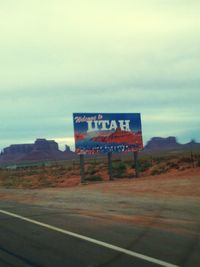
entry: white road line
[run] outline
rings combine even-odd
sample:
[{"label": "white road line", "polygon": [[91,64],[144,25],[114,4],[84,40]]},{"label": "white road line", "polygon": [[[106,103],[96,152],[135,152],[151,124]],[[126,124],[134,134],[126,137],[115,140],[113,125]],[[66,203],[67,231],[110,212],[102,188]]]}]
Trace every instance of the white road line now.
[{"label": "white road line", "polygon": [[176,265],[174,265],[164,261],[160,260],[135,252],[116,246],[105,242],[101,241],[82,235],[74,233],[70,231],[69,231],[47,224],[21,216],[17,214],[6,211],[0,209],[0,213],[17,218],[22,220],[31,223],[50,229],[64,234],[87,241],[106,248],[123,253],[124,254],[131,256],[150,262],[161,266],[170,267],[179,267]]}]

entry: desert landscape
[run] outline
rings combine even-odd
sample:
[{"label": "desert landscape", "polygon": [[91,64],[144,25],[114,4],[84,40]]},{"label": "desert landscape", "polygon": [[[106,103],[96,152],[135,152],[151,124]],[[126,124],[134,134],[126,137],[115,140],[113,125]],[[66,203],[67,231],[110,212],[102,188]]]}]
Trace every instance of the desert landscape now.
[{"label": "desert landscape", "polygon": [[[160,257],[179,266],[198,266],[199,262],[198,244],[200,219],[200,177],[199,154],[194,154],[187,153],[183,154],[158,156],[147,156],[141,157],[139,162],[140,170],[140,178],[134,178],[134,167],[132,161],[127,157],[113,159],[113,168],[114,180],[109,182],[105,158],[97,159],[87,159],[86,164],[86,182],[81,185],[79,174],[79,163],[75,161],[65,162],[55,164],[50,167],[36,167],[13,170],[1,170],[1,178],[0,197],[2,204],[8,210],[12,207],[25,207],[23,212],[33,217],[36,210],[42,209],[43,217],[40,216],[44,222],[49,220],[45,214],[61,214],[61,217],[51,217],[54,225],[62,225],[75,232],[81,234],[89,232],[91,236],[106,241],[112,240],[114,244],[121,244],[139,252],[144,252],[147,245],[147,254],[156,258]],[[65,220],[62,216],[70,216],[70,220]],[[155,242],[151,246],[152,237]],[[130,234],[133,230],[134,236]],[[120,263],[119,258],[116,263]],[[115,266],[109,264],[105,266]]]},{"label": "desert landscape", "polygon": [[0,267],[200,267],[200,123],[199,119],[200,107],[199,71],[200,67],[200,15],[200,1],[162,1],[154,0],[132,1],[82,1],[54,0],[50,1],[23,0],[19,1],[0,1],[1,31],[0,67],[1,71],[0,86]]},{"label": "desert landscape", "polygon": [[[80,162],[77,156],[75,160],[51,161],[47,166],[44,164],[37,165],[25,164],[21,166],[20,165],[16,165],[9,167],[0,169],[0,186],[8,188],[27,188],[31,189],[51,187],[65,187],[76,186],[80,184]],[[166,174],[167,176],[176,178],[182,175],[186,172],[190,173],[199,169],[200,165],[200,155],[198,151],[194,152],[189,151],[181,152],[168,151],[162,152],[163,151],[149,154],[141,154],[138,164],[139,166],[140,178],[144,178],[152,180],[152,177],[162,174]],[[94,182],[109,181],[107,157],[95,157],[93,158],[89,158],[85,160],[85,182]],[[135,168],[133,159],[133,155],[130,153],[128,154],[114,155],[112,165],[113,178],[116,180],[121,179],[124,183],[124,179],[131,179],[135,177]]]}]

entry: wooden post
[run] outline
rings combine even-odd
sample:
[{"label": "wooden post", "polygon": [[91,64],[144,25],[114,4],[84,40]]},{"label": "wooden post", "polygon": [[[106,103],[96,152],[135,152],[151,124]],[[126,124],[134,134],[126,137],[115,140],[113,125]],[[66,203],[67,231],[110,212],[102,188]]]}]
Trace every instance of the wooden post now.
[{"label": "wooden post", "polygon": [[195,168],[195,164],[194,159],[193,151],[191,151],[191,157],[192,167]]},{"label": "wooden post", "polygon": [[85,175],[84,160],[84,155],[82,154],[80,154],[80,169],[81,183],[84,183],[85,179],[84,181]]},{"label": "wooden post", "polygon": [[112,152],[108,152],[108,168],[109,180],[112,180]]},{"label": "wooden post", "polygon": [[139,171],[138,156],[138,151],[134,151],[134,159],[135,173],[135,177],[138,178],[139,176]]}]

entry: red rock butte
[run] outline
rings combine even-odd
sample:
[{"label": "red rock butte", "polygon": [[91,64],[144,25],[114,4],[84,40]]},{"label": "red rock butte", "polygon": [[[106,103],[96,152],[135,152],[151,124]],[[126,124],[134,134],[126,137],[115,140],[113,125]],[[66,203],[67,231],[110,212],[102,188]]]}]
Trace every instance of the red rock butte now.
[{"label": "red rock butte", "polygon": [[123,131],[119,128],[117,128],[115,132],[110,134],[109,136],[100,136],[102,135],[92,138],[93,141],[95,141],[107,143],[111,143],[126,144],[141,144],[142,142],[142,137],[141,132],[135,132]]}]

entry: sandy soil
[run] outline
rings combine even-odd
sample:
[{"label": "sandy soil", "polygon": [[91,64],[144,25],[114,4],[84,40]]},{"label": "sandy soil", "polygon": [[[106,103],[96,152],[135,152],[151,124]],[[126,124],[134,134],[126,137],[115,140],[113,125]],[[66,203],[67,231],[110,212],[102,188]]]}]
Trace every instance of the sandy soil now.
[{"label": "sandy soil", "polygon": [[172,171],[166,174],[135,179],[119,179],[112,181],[93,183],[66,188],[58,188],[36,189],[32,190],[28,189],[8,189],[0,188],[0,199],[6,201],[13,201],[30,204],[40,205],[48,207],[60,208],[65,209],[73,213],[88,216],[105,219],[109,222],[112,221],[156,228],[163,228],[168,231],[188,235],[199,235],[200,221],[200,168],[195,169],[190,169],[180,172]]}]

